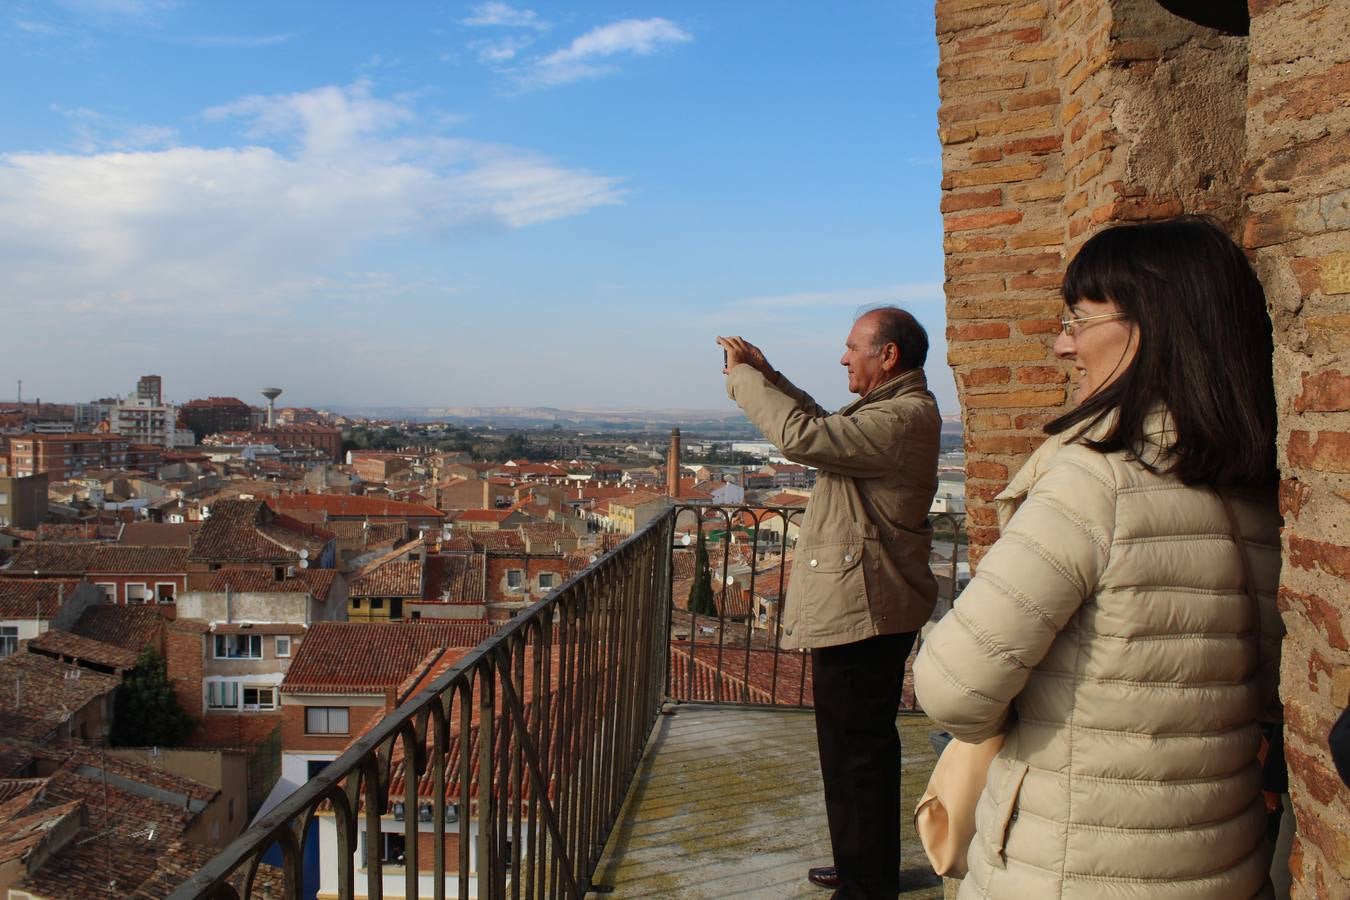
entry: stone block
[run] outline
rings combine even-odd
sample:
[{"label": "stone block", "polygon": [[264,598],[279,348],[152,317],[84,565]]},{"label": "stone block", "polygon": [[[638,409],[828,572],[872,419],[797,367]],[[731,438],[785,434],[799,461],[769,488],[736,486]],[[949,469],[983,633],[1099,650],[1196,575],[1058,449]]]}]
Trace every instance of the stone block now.
[{"label": "stone block", "polygon": [[1322,431],[1315,434],[1301,430],[1291,431],[1286,448],[1287,458],[1291,466],[1323,472],[1336,473],[1350,473],[1350,433],[1330,431]]},{"label": "stone block", "polygon": [[1002,211],[980,213],[966,216],[944,218],[944,232],[950,232],[981,229],[1002,225],[1012,225],[1022,221],[1023,213],[1016,210],[1000,210]]},{"label": "stone block", "polygon": [[1318,412],[1333,412],[1350,411],[1350,376],[1345,375],[1337,368],[1314,373],[1304,372],[1302,376],[1300,393],[1294,400],[1294,410],[1299,413],[1311,411]]}]

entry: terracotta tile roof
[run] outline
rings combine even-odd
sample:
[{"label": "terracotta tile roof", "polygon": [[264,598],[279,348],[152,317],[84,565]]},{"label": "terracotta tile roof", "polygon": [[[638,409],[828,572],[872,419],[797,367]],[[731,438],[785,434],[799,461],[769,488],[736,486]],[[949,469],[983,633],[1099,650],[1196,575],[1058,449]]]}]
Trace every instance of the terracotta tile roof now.
[{"label": "terracotta tile roof", "polygon": [[455,512],[451,516],[453,522],[486,522],[499,523],[508,517],[515,510],[509,509],[472,509]]},{"label": "terracotta tile roof", "polygon": [[611,509],[616,505],[635,510],[644,505],[663,501],[667,498],[663,494],[638,491],[625,496],[611,497],[610,502]]},{"label": "terracotta tile roof", "polygon": [[[7,687],[0,691],[0,712],[10,719],[0,734],[42,741],[71,716],[93,700],[114,690],[120,682],[120,677],[67,665],[47,656],[20,651],[0,660],[0,683]],[[67,672],[77,672],[79,677],[67,677]]]},{"label": "terracotta tile roof", "polygon": [[400,519],[391,521],[333,520],[325,523],[325,527],[336,534],[339,540],[347,544],[358,544],[377,545],[387,543],[401,543],[406,541],[410,528],[405,520]]},{"label": "terracotta tile roof", "polygon": [[466,604],[480,604],[485,602],[485,587],[483,579],[485,556],[481,553],[433,556],[428,559],[426,589],[423,596],[424,601]]},{"label": "terracotta tile roof", "polygon": [[69,630],[75,634],[138,652],[147,646],[158,645],[166,620],[157,605],[122,606],[118,605],[99,605],[88,608]]},{"label": "terracotta tile roof", "polygon": [[[176,778],[169,784],[149,766],[135,766],[90,754],[88,758],[73,756],[50,779],[41,802],[51,807],[81,802],[88,820],[86,828],[34,874],[20,879],[13,888],[54,900],[75,900],[112,895],[123,897],[164,897],[166,887],[205,864],[215,851],[182,841],[183,832],[196,815],[181,804],[154,798],[150,789],[168,791],[199,802],[215,793],[214,789]],[[103,769],[120,776],[116,782],[102,778]],[[185,784],[196,785],[185,792]]]},{"label": "terracotta tile roof", "polygon": [[321,622],[313,624],[305,640],[298,648],[282,684],[282,690],[294,693],[380,693],[398,687],[434,649],[474,647],[498,629],[490,623],[434,621],[429,619],[406,623]]},{"label": "terracotta tile roof", "polygon": [[273,572],[261,569],[235,566],[226,566],[214,573],[207,587],[210,592],[222,592],[227,589],[236,592],[277,593],[310,593],[319,601],[326,602],[336,577],[335,569],[296,568],[294,575],[288,575],[281,581],[277,581]]},{"label": "terracotta tile roof", "polygon": [[524,537],[517,531],[481,531],[468,534],[475,551],[485,551],[519,553],[524,553]]},{"label": "terracotta tile roof", "polygon": [[36,530],[37,540],[54,542],[59,541],[94,541],[115,539],[119,527],[112,525],[106,525],[94,522],[69,524],[53,523],[39,523]]},{"label": "terracotta tile roof", "polygon": [[[0,821],[0,863],[27,859],[29,852],[43,842],[49,831],[69,815],[80,815],[83,807],[83,801],[73,801],[35,811],[28,810],[25,815],[8,817]],[[31,807],[31,798],[25,807]]]},{"label": "terracotta tile roof", "polygon": [[396,560],[364,567],[353,578],[349,591],[349,597],[422,597],[422,561]]},{"label": "terracotta tile roof", "polygon": [[332,518],[443,518],[446,513],[434,507],[422,504],[354,495],[332,494],[282,494],[268,499],[269,505],[281,512],[322,511]]},{"label": "terracotta tile roof", "polygon": [[82,661],[123,671],[134,667],[139,656],[138,652],[57,629],[50,629],[27,642],[28,651],[69,661]]},{"label": "terracotta tile roof", "polygon": [[36,571],[53,574],[184,574],[187,568],[187,549],[179,547],[145,547],[116,544],[90,543],[52,543],[36,542],[20,547],[5,572],[15,574]]},{"label": "terracotta tile roof", "polygon": [[6,743],[0,739],[0,778],[11,778],[28,768],[34,757],[32,752],[33,748],[14,743]]},{"label": "terracotta tile roof", "polygon": [[746,702],[784,705],[811,704],[813,700],[811,671],[807,655],[794,651],[779,651],[738,647],[719,647],[714,643],[696,643],[674,641],[670,642],[671,692],[682,699],[718,702]]},{"label": "terracotta tile roof", "polygon": [[65,579],[0,578],[0,620],[32,618],[50,619],[56,615],[64,598],[69,598],[76,590],[81,581]]},{"label": "terracotta tile roof", "polygon": [[123,525],[118,539],[118,543],[140,546],[169,546],[186,548],[190,546],[192,537],[200,527],[200,522],[178,524],[150,522],[133,522]]},{"label": "terracotta tile roof", "polygon": [[806,503],[810,498],[810,495],[789,491],[783,491],[763,501],[763,505],[769,507],[804,507]]},{"label": "terracotta tile roof", "polygon": [[272,512],[263,500],[219,500],[210,504],[210,514],[195,537],[189,559],[204,561],[245,561],[290,562],[299,558],[299,551],[308,550],[311,558],[316,558],[333,536],[332,532]]}]

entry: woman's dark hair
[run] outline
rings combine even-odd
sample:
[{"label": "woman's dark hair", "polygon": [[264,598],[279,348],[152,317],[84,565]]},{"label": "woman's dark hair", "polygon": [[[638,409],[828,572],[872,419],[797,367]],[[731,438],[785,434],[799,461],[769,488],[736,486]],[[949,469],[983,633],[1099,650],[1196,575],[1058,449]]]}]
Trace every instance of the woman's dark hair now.
[{"label": "woman's dark hair", "polygon": [[1068,267],[1061,292],[1067,305],[1081,300],[1112,301],[1138,328],[1138,353],[1120,377],[1047,425],[1046,433],[1057,434],[1082,424],[1081,434],[1117,410],[1118,416],[1104,438],[1082,441],[1099,452],[1135,451],[1145,442],[1145,418],[1160,403],[1170,412],[1176,438],[1165,466],[1187,484],[1235,485],[1272,483],[1276,478],[1272,331],[1261,284],[1243,253],[1212,219],[1184,216],[1170,220],[1106,228],[1086,242]]}]

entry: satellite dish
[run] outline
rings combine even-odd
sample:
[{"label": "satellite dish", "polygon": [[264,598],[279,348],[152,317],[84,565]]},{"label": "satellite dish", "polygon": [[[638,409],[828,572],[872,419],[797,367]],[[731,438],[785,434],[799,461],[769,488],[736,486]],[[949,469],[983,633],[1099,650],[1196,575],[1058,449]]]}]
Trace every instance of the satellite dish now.
[{"label": "satellite dish", "polygon": [[692,543],[692,539],[690,535],[684,534],[682,538],[682,545],[687,547]]},{"label": "satellite dish", "polygon": [[299,565],[301,569],[307,569],[309,565],[308,559],[302,558]]},{"label": "satellite dish", "polygon": [[310,555],[310,551],[306,548],[302,548],[299,552],[299,558],[302,560],[308,560]]},{"label": "satellite dish", "polygon": [[735,584],[735,577],[728,575],[725,580],[726,585],[730,586]]}]

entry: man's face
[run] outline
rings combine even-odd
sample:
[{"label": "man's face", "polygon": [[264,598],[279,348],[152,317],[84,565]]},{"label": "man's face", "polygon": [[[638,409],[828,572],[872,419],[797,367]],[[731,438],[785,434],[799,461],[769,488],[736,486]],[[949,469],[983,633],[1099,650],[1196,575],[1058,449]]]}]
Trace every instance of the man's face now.
[{"label": "man's face", "polygon": [[846,340],[846,349],[839,362],[848,369],[848,388],[850,392],[863,396],[882,383],[890,376],[884,365],[883,353],[875,349],[877,324],[875,318],[869,315],[860,318],[855,322]]}]

